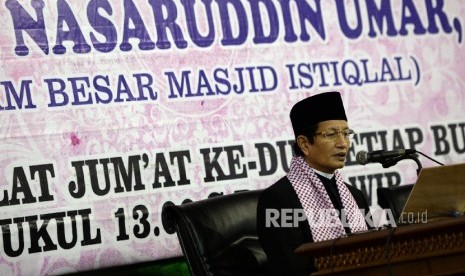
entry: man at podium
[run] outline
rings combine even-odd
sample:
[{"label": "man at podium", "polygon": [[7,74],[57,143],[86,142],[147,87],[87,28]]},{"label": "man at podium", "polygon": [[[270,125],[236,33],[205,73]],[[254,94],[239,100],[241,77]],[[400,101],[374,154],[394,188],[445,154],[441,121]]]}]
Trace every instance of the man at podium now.
[{"label": "man at podium", "polygon": [[267,256],[271,275],[307,275],[315,270],[312,260],[295,254],[294,250],[304,243],[334,239],[353,233],[368,229],[365,217],[369,210],[366,200],[360,190],[345,183],[338,169],[344,167],[346,158],[350,145],[350,138],[354,132],[349,127],[341,96],[338,92],[327,92],[306,98],[293,106],[290,113],[290,117],[296,141],[294,147],[295,156],[292,158],[288,174],[265,190],[260,197],[257,208],[257,225],[259,240]]}]

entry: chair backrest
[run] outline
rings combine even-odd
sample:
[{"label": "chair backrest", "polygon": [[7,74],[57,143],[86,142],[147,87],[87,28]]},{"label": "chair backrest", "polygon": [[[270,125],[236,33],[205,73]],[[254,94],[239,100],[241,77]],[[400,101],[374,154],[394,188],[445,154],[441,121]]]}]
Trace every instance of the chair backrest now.
[{"label": "chair backrest", "polygon": [[389,209],[391,210],[395,220],[398,221],[405,205],[412,189],[415,184],[410,184],[406,185],[387,187],[381,187],[377,189],[378,204],[384,209]]},{"label": "chair backrest", "polygon": [[266,255],[260,245],[258,240],[256,226],[256,208],[261,189],[252,191],[245,191],[184,204],[167,206],[163,211],[168,230],[171,229],[176,231],[184,254],[193,275],[262,275],[265,269]]}]

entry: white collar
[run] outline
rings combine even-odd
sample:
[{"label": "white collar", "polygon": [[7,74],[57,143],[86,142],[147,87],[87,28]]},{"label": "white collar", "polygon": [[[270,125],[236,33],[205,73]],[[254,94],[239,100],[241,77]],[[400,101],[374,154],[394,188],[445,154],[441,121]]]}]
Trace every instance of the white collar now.
[{"label": "white collar", "polygon": [[313,168],[312,168],[316,174],[317,173],[319,175],[320,175],[328,179],[332,179],[334,175],[334,173],[325,173],[317,170]]}]

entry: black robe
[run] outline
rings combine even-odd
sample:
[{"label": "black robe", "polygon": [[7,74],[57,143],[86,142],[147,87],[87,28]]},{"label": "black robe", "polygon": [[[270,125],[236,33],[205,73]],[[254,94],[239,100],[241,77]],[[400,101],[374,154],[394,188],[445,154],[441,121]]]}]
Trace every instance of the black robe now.
[{"label": "black robe", "polygon": [[[312,236],[309,224],[307,220],[301,220],[297,227],[266,227],[266,209],[297,209],[301,210],[303,208],[296,193],[287,177],[283,177],[277,182],[263,191],[259,199],[257,209],[257,228],[259,240],[268,258],[269,275],[307,275],[315,271],[313,259],[298,255],[293,252],[296,248],[304,243],[313,242]],[[359,208],[364,209],[366,213],[370,211],[365,198],[360,190],[350,185],[346,185],[353,196]],[[318,175],[324,184],[326,189],[335,208],[340,210],[337,205],[342,206],[339,194],[334,183],[332,188],[324,178]]]}]

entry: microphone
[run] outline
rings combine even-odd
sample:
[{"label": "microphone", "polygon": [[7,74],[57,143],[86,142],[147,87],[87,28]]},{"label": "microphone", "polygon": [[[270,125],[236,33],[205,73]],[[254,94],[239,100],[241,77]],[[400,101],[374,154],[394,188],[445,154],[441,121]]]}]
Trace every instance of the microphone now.
[{"label": "microphone", "polygon": [[371,162],[377,162],[382,163],[387,160],[393,158],[412,154],[416,152],[415,150],[411,149],[399,149],[390,151],[379,150],[371,152],[361,151],[357,153],[356,158],[357,163],[361,165],[364,165]]}]

